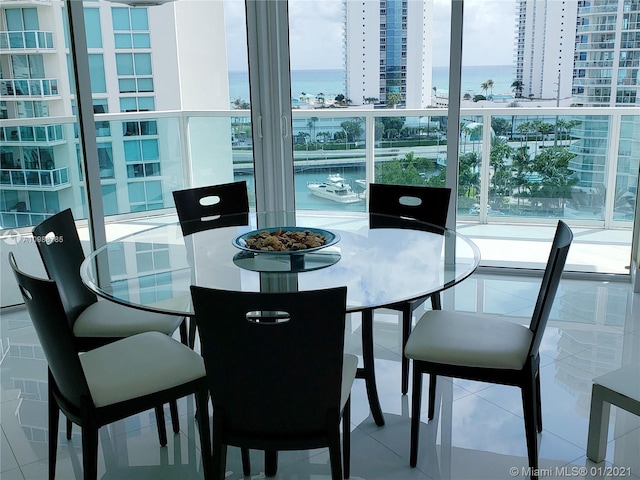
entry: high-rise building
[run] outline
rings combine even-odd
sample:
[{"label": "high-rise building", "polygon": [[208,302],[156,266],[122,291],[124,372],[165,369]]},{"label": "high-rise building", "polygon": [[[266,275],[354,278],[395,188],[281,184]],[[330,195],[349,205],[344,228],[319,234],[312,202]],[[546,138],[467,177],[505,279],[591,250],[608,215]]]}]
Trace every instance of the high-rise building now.
[{"label": "high-rise building", "polygon": [[[638,107],[638,73],[640,69],[640,0],[517,0],[516,63],[516,80],[522,82],[522,95],[546,98],[556,98],[559,83],[559,98],[571,97],[573,107]],[[635,197],[638,177],[640,123],[636,112],[622,116],[619,145],[611,145],[611,115],[575,117],[581,122],[570,131],[575,139],[569,150],[576,155],[568,164],[578,182],[574,188],[577,199],[583,193],[590,198],[605,198],[612,152],[617,151],[617,175],[614,195],[616,199],[627,195]],[[595,213],[605,204],[603,199],[602,204],[592,205]],[[602,192],[599,196],[593,192]]]},{"label": "high-rise building", "polygon": [[[638,73],[640,69],[640,0],[587,0],[578,3],[573,88],[575,106],[612,107],[638,107]],[[571,151],[577,155],[571,162],[570,166],[579,180],[578,186],[584,188],[603,188],[607,180],[607,157],[611,149],[610,118],[603,115],[600,119],[591,117],[573,132],[580,140],[571,146]],[[630,111],[628,116],[623,116],[621,127],[621,139],[618,147],[618,165],[615,196],[635,194],[638,176],[638,157],[640,153],[640,144],[637,139],[640,133],[640,123],[636,114]]]},{"label": "high-rise building", "polygon": [[[431,105],[432,38],[433,8],[433,0],[382,0],[378,1],[364,0],[357,1],[345,0],[345,27],[346,85],[347,97],[355,104],[370,103],[374,98],[383,103],[388,103],[390,94],[400,94],[398,103],[408,108],[423,108]],[[371,74],[378,71],[378,75]]]},{"label": "high-rise building", "polygon": [[515,80],[521,83],[521,94],[524,98],[531,96],[544,99],[563,99],[571,96],[576,22],[577,0],[517,0],[516,11],[515,64]]},{"label": "high-rise building", "polygon": [[579,2],[575,54],[575,74],[573,91],[577,106],[633,106],[637,105],[638,85],[638,72],[640,64],[640,2],[636,0],[591,0]]},{"label": "high-rise building", "polygon": [[[0,229],[34,225],[50,214],[71,207],[78,218],[84,215],[84,187],[75,121],[75,89],[72,80],[64,3],[50,0],[2,1],[0,8],[0,134]],[[149,8],[132,8],[108,1],[86,1],[84,9],[93,108],[95,113],[141,112],[228,108],[228,80],[225,48],[210,48],[211,43],[221,47],[225,43],[223,2],[181,2]],[[177,117],[154,118],[114,121],[96,121],[98,155],[105,214],[116,214],[172,206],[171,192],[182,175]],[[210,157],[210,148],[195,141],[190,145],[195,163]],[[170,63],[165,60],[168,54],[179,60]],[[215,119],[202,119],[203,125]]]}]

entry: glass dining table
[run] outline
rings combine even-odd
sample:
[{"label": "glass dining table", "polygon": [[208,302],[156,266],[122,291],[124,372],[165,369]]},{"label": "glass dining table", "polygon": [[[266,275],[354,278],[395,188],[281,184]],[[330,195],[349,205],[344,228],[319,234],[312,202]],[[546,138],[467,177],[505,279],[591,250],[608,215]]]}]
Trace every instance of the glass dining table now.
[{"label": "glass dining table", "polygon": [[[376,216],[378,222],[367,216],[296,212],[276,221],[277,216],[251,214],[213,218],[196,233],[184,235],[180,223],[161,224],[111,241],[87,256],[81,267],[81,276],[87,287],[101,297],[134,308],[189,317],[193,316],[190,285],[226,290],[262,292],[311,290],[347,286],[347,311],[362,313],[362,367],[358,371],[358,378],[364,378],[372,416],[378,425],[384,424],[375,381],[373,346],[373,309],[422,298],[456,285],[474,272],[480,261],[479,249],[470,239],[454,231],[412,221],[401,228],[375,228],[369,225],[385,224],[383,216]],[[327,246],[284,252],[255,250],[251,243],[254,234],[266,231],[274,235],[296,230],[322,237]]]}]

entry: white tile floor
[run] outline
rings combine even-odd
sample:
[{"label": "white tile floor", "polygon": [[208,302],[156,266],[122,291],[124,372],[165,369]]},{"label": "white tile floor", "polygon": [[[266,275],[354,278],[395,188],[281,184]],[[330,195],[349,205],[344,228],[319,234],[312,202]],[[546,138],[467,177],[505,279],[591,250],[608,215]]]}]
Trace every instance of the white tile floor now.
[{"label": "white tile floor", "polygon": [[[363,382],[357,379],[352,392],[352,479],[504,479],[524,477],[527,461],[520,394],[516,388],[463,381],[442,379],[438,387],[442,401],[435,420],[426,424],[426,394],[423,400],[423,420],[418,467],[409,468],[409,397],[400,395],[399,340],[396,317],[388,311],[376,315],[376,371],[386,425],[378,428],[370,417]],[[592,378],[628,363],[640,364],[640,295],[633,295],[628,284],[562,280],[541,350],[543,432],[539,437],[541,478],[640,478],[640,418],[612,407],[606,461],[597,465],[585,457]],[[46,364],[25,310],[1,311],[0,330],[0,389],[1,399],[0,476],[3,480],[26,479],[47,479]],[[180,401],[181,433],[170,437],[167,448],[159,447],[153,412],[147,412],[102,430],[98,476],[111,479],[203,479],[191,398]],[[519,316],[525,321],[533,307],[540,279],[475,275],[444,295],[442,307]],[[330,479],[327,449],[313,451],[280,453],[278,479]],[[71,443],[62,436],[59,444],[56,477],[61,480],[81,479],[80,435],[77,426]],[[242,478],[238,449],[230,448],[227,479]],[[347,340],[349,348],[359,351],[359,319],[352,317]],[[253,478],[264,478],[262,455],[252,452]],[[599,474],[605,467],[613,467],[610,475]]]}]

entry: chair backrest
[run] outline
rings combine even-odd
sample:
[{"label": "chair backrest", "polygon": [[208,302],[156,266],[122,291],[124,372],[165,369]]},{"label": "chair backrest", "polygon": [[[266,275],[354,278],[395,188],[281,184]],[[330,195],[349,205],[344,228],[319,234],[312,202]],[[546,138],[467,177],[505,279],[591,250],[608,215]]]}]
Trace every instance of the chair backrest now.
[{"label": "chair backrest", "polygon": [[[444,228],[446,224],[447,216],[451,193],[451,188],[402,185],[380,184],[373,183],[368,186],[370,224],[370,228],[407,228],[429,230],[428,225]],[[423,224],[421,229],[413,220],[417,220]]]},{"label": "chair backrest", "polygon": [[9,261],[38,337],[57,387],[64,400],[75,408],[80,408],[82,398],[91,399],[90,393],[84,373],[82,369],[71,328],[68,322],[56,283],[52,280],[38,278],[27,274],[18,269],[13,253],[9,253]]},{"label": "chair backrest", "polygon": [[70,323],[73,324],[80,313],[90,305],[97,301],[97,297],[83,284],[80,275],[80,267],[85,257],[76,227],[73,215],[69,208],[50,217],[42,222],[33,229],[33,234],[46,271],[50,279],[55,281],[60,293],[61,300]]},{"label": "chair backrest", "polygon": [[191,286],[196,323],[200,334],[202,350],[217,421],[222,421],[223,436],[256,440],[265,439],[300,438],[321,434],[331,425],[339,421],[346,303],[346,287],[325,290],[281,293],[260,293],[224,291]]},{"label": "chair backrest", "polygon": [[573,237],[572,231],[563,221],[559,221],[556,230],[538,296],[531,322],[530,328],[534,335],[530,349],[529,355],[537,355],[551,310]]},{"label": "chair backrest", "polygon": [[184,236],[197,232],[220,227],[238,225],[247,225],[249,208],[247,186],[245,181],[174,191],[173,195],[176,209]]}]

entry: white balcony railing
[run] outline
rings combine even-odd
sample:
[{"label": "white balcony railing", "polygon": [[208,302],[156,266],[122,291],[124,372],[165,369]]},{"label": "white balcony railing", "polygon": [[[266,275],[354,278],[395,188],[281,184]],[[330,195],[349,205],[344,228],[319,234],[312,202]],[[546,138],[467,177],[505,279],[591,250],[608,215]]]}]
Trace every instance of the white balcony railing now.
[{"label": "white balcony railing", "polygon": [[0,79],[0,94],[4,100],[17,100],[40,99],[59,96],[58,83],[58,79]]},{"label": "white balcony railing", "polygon": [[9,126],[0,128],[0,140],[8,144],[21,144],[25,143],[34,144],[58,144],[65,141],[62,124],[56,124],[54,125],[39,125]]},{"label": "white balcony railing", "polygon": [[55,51],[53,32],[49,31],[32,31],[0,31],[0,48],[9,51],[8,53],[15,53],[15,51],[29,50],[44,51]]},{"label": "white balcony railing", "polygon": [[63,167],[49,170],[33,169],[0,169],[0,188],[19,187],[35,187],[38,189],[49,189],[56,188],[61,186],[70,185],[68,167]]},{"label": "white balcony railing", "polygon": [[[462,130],[457,156],[472,155],[477,157],[470,174],[478,179],[472,186],[460,186],[458,215],[466,221],[485,223],[552,223],[559,215],[572,225],[596,228],[629,228],[633,219],[629,198],[634,199],[638,173],[638,153],[634,135],[622,138],[631,123],[636,130],[640,118],[632,110],[621,108],[492,107],[486,103],[483,108],[465,108],[461,110],[462,122],[478,131]],[[106,209],[110,214],[133,214],[126,189],[152,180],[161,185],[162,193],[149,209],[172,207],[171,190],[190,186],[191,174],[176,177],[175,172],[188,172],[200,165],[199,175],[211,169],[213,157],[223,170],[236,172],[237,178],[246,178],[252,186],[253,164],[250,115],[248,110],[145,112],[96,115],[96,121],[108,128],[98,140],[98,149],[103,146],[99,160],[103,184],[118,189],[118,201]],[[293,109],[294,165],[296,177],[311,172],[322,180],[328,171],[356,171],[358,180],[376,181],[385,163],[399,161],[403,170],[408,164],[406,159],[413,157],[431,168],[423,178],[433,176],[447,161],[447,109]],[[501,137],[512,152],[524,149],[530,159],[555,146],[566,147],[568,151],[584,157],[571,159],[571,172],[565,174],[570,181],[563,198],[553,200],[558,207],[543,206],[549,201],[536,197],[534,181],[542,176],[533,170],[522,175],[527,186],[509,191],[496,183],[496,161],[492,156],[492,142]],[[83,183],[79,177],[72,131],[75,118],[57,118],[70,141],[54,149],[56,166],[67,160],[72,188],[82,189]],[[158,132],[166,132],[160,137],[165,144],[180,147],[159,149],[158,158],[135,161],[125,158],[125,149],[133,145],[124,143],[160,138]],[[0,120],[2,130],[45,126],[52,118]],[[558,119],[575,123],[567,130],[541,132],[523,129],[523,125],[537,122],[555,124]],[[397,131],[379,136],[377,126],[392,117],[402,117]],[[516,174],[510,155],[506,162],[509,183]],[[295,199],[312,200],[306,187],[302,186]],[[490,125],[503,130],[483,134],[482,127]],[[149,122],[158,124],[152,129],[132,128]],[[358,124],[358,134],[346,133],[351,124]],[[341,208],[328,202],[322,208]],[[625,153],[625,159],[619,162],[620,150]],[[364,201],[358,208],[364,212],[366,205]],[[13,181],[0,189],[20,183]],[[629,144],[635,149],[629,156]],[[193,157],[198,151],[202,158]]]}]

